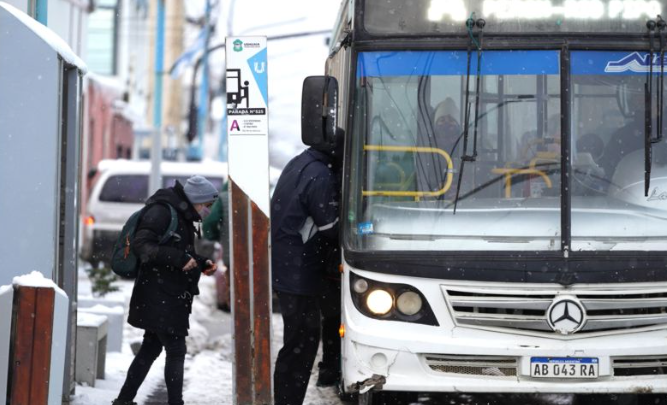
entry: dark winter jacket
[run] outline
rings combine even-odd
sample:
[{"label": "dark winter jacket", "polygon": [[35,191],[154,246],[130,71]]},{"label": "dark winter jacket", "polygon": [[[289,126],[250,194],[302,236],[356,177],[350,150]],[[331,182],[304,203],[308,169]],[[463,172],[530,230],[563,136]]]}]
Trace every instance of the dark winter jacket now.
[{"label": "dark winter jacket", "polygon": [[[133,250],[141,262],[140,271],[135,283],[131,299],[128,322],[136,327],[153,331],[186,336],[189,328],[189,315],[191,311],[193,296],[199,294],[198,283],[206,259],[195,254],[194,247],[196,230],[193,222],[202,220],[185,195],[181,184],[177,182],[174,187],[159,190],[146,202],[150,207],[144,213],[137,228]],[[178,212],[178,226],[175,234],[166,244],[158,245],[159,240],[168,228],[171,220],[170,210],[165,204],[171,205]],[[186,272],[182,270],[191,257],[198,261],[198,267]]]},{"label": "dark winter jacket", "polygon": [[223,250],[223,261],[228,268],[230,268],[230,255],[229,232],[228,219],[227,214],[229,205],[228,198],[228,183],[225,183],[218,198],[211,208],[211,212],[209,216],[202,221],[202,230],[204,238],[211,241],[216,241],[221,243]]},{"label": "dark winter jacket", "polygon": [[311,148],[291,160],[283,171],[276,186],[271,202],[272,260],[273,289],[282,292],[303,295],[315,295],[321,293],[325,271],[325,262],[333,244],[337,244],[338,234],[338,181],[332,169],[333,162],[330,156]]}]

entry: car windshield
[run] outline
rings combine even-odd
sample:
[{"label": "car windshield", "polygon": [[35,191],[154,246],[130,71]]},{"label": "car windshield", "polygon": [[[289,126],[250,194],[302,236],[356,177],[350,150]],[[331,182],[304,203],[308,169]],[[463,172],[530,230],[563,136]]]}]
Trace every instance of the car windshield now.
[{"label": "car windshield", "polygon": [[469,76],[467,51],[401,51],[361,53],[358,60],[352,172],[352,203],[348,218],[348,235],[356,248],[374,250],[561,250],[560,145],[560,103],[559,54],[555,51],[487,51],[483,53],[480,66],[480,89],[476,90],[477,53],[471,55]]}]

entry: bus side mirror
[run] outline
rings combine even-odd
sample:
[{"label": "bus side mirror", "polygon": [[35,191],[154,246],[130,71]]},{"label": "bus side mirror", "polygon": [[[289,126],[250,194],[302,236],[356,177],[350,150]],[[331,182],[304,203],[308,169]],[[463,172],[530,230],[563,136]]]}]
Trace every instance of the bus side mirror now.
[{"label": "bus side mirror", "polygon": [[301,125],[302,133],[302,142],[306,145],[311,146],[317,149],[327,149],[335,147],[337,131],[336,125],[338,110],[338,85],[337,81],[334,77],[326,76],[309,76],[304,81],[302,95]]}]

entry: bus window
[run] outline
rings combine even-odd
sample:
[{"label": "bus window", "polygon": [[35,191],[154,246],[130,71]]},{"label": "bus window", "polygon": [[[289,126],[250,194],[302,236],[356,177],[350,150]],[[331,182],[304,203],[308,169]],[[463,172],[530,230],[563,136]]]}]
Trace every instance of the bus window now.
[{"label": "bus window", "polygon": [[[470,78],[466,74],[467,55],[465,51],[362,52],[358,64],[353,167],[361,167],[354,174],[352,198],[355,207],[349,217],[353,223],[351,229],[373,229],[373,235],[386,234],[396,239],[407,240],[418,249],[434,249],[423,240],[450,240],[436,249],[468,250],[483,249],[560,249],[560,107],[558,51],[485,51],[482,59],[480,92],[475,89],[476,58],[473,58]],[[374,238],[355,235],[359,246],[378,249],[395,248],[383,243],[373,246]],[[463,155],[476,156],[462,168]],[[526,222],[527,228],[516,227],[516,221]],[[497,242],[504,237],[508,244]]]}]

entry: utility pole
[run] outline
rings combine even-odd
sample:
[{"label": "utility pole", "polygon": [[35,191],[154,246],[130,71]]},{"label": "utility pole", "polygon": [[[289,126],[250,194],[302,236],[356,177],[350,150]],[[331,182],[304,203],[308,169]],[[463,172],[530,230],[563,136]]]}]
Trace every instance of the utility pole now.
[{"label": "utility pole", "polygon": [[48,0],[36,0],[34,4],[34,18],[39,22],[45,26],[47,26],[48,16]]},{"label": "utility pole", "polygon": [[208,49],[210,41],[211,33],[210,19],[211,15],[211,0],[206,0],[205,19],[205,42],[204,53],[202,57],[203,67],[202,76],[200,85],[199,102],[198,108],[197,143],[191,147],[191,154],[190,159],[195,160],[201,160],[203,157],[203,150],[204,134],[208,118],[209,76],[209,65],[208,61],[209,51]]},{"label": "utility pole", "polygon": [[[228,139],[227,124],[228,126],[227,118],[228,118],[226,109],[225,107],[220,127],[219,156],[219,161],[228,162]],[[231,37],[234,35],[233,30],[234,14],[235,4],[236,0],[230,0],[230,4],[228,9],[227,22],[227,37]],[[226,68],[223,74],[223,86],[226,86]],[[223,99],[226,99],[226,90],[222,95]]]},{"label": "utility pole", "polygon": [[154,69],[155,74],[154,93],[154,100],[153,123],[154,129],[151,156],[151,161],[152,165],[150,180],[150,192],[152,193],[158,190],[161,186],[161,173],[160,169],[162,157],[162,78],[164,67],[164,48],[165,26],[165,0],[156,0],[157,5],[156,22],[155,58]]},{"label": "utility pole", "polygon": [[[183,145],[178,139],[177,134],[182,122],[182,103],[183,88],[181,80],[171,80],[170,76],[164,74],[164,81],[163,104],[164,104],[162,121],[163,131],[163,159],[178,159],[179,153],[179,147]],[[165,68],[171,62],[175,61],[183,52],[184,39],[185,9],[185,1],[172,1],[170,2],[165,2],[166,9],[165,34],[165,48],[164,52]],[[165,145],[164,140],[167,141]]]}]

